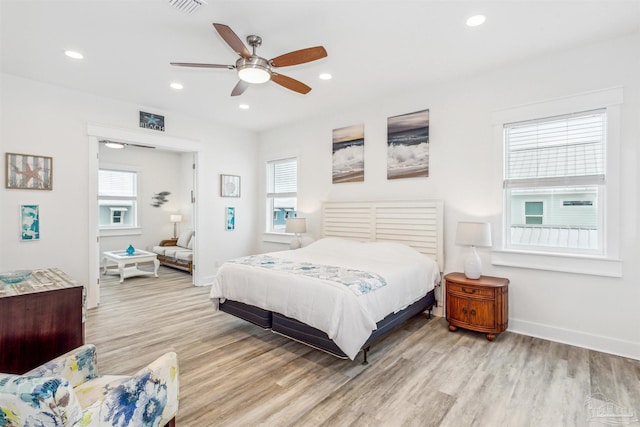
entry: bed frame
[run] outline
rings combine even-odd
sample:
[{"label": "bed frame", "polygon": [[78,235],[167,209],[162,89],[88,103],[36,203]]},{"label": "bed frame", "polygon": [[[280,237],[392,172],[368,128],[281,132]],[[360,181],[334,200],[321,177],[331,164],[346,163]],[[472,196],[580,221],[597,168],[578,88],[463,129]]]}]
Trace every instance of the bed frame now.
[{"label": "bed frame", "polygon": [[[323,237],[339,237],[362,241],[391,241],[403,243],[434,259],[442,273],[444,264],[443,243],[443,201],[412,201],[410,202],[327,202],[322,206]],[[324,332],[289,317],[253,306],[230,300],[219,304],[220,310],[292,339],[342,358],[348,358],[332,340]],[[431,290],[423,298],[397,313],[390,314],[378,323],[376,329],[362,347],[364,358],[363,364],[367,364],[367,355],[371,344],[408,319],[427,310],[430,319],[432,307],[436,304],[435,290]]]}]

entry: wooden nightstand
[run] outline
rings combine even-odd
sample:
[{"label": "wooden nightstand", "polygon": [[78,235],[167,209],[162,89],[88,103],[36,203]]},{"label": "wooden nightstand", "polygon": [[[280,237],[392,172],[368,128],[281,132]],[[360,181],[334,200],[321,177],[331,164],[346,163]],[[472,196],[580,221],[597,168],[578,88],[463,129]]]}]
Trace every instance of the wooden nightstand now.
[{"label": "wooden nightstand", "polygon": [[509,279],[482,275],[479,279],[467,279],[463,273],[450,273],[445,276],[446,284],[446,318],[449,323],[449,330],[456,331],[459,327],[475,331],[484,332],[488,341],[493,341],[498,334],[506,330],[508,325],[508,289]]}]

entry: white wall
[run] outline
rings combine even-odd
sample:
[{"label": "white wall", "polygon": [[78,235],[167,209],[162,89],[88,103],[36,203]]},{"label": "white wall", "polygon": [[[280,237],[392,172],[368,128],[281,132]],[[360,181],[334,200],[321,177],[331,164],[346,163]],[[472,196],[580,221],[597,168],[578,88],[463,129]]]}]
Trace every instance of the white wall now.
[{"label": "white wall", "polygon": [[[502,206],[502,147],[493,130],[492,112],[510,107],[623,85],[622,125],[620,211],[609,213],[619,217],[624,232],[621,237],[622,279],[496,266],[491,264],[490,251],[483,250],[484,274],[510,278],[510,330],[633,357],[640,359],[640,311],[636,308],[640,297],[640,247],[638,243],[639,183],[636,171],[640,158],[638,143],[640,137],[640,36],[636,35],[518,64],[485,74],[455,81],[445,81],[392,97],[374,99],[365,104],[355,105],[316,119],[271,130],[260,135],[261,162],[280,153],[299,153],[299,213],[307,217],[310,233],[320,236],[320,203],[327,200],[393,200],[442,199],[445,203],[445,272],[462,271],[463,250],[454,244],[456,223],[460,220],[476,219],[492,222],[494,235],[500,233]],[[386,181],[386,117],[430,108],[430,177]],[[359,123],[365,124],[365,181],[360,183],[331,184],[331,129]],[[266,243],[259,239],[258,248],[262,251],[284,249],[283,245]]]},{"label": "white wall", "polygon": [[[192,163],[194,154],[127,146],[123,149],[112,149],[100,144],[100,167],[109,166],[123,167],[127,170],[134,170],[138,172],[139,202],[137,207],[141,234],[122,236],[115,236],[104,233],[100,239],[100,252],[126,249],[130,243],[136,248],[147,250],[156,245],[162,240],[172,238],[174,229],[173,223],[169,222],[169,215],[178,213],[183,215],[183,221],[177,224],[177,231],[193,228],[191,223],[193,216],[190,198],[193,178]],[[162,191],[168,191],[167,201],[158,207],[152,206],[153,196]]]},{"label": "white wall", "polygon": [[[256,222],[251,215],[255,210],[256,152],[256,137],[254,133],[225,126],[213,124],[170,112],[116,101],[8,75],[1,74],[1,96],[0,143],[1,151],[53,156],[53,191],[14,190],[0,189],[0,270],[58,267],[83,283],[89,283],[89,258],[94,255],[88,251],[89,203],[89,138],[87,132],[88,124],[100,124],[107,127],[150,135],[162,133],[138,128],[138,110],[142,110],[164,114],[167,131],[161,135],[197,141],[201,149],[198,158],[198,200],[196,216],[200,218],[196,257],[196,264],[200,284],[210,283],[216,270],[215,260],[223,260],[251,253],[253,249]],[[233,200],[238,212],[238,228],[232,232],[225,232],[224,207],[228,202],[219,197],[219,173],[231,173],[243,176],[243,197]],[[19,240],[19,208],[21,204],[40,204],[41,241],[24,243]]]}]

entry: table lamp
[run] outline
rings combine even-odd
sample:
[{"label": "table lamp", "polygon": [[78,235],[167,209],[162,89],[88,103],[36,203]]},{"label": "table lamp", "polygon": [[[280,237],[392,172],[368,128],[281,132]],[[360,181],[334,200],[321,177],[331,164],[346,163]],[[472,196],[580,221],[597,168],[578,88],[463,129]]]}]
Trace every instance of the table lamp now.
[{"label": "table lamp", "polygon": [[288,233],[295,233],[295,238],[291,241],[290,246],[291,249],[297,249],[301,247],[300,233],[306,233],[306,218],[287,218],[285,232]]},{"label": "table lamp", "polygon": [[476,247],[491,247],[492,244],[490,223],[474,222],[459,222],[457,227],[456,238],[456,244],[458,245],[471,247],[469,254],[465,260],[464,269],[465,276],[469,279],[477,279],[481,277],[482,264],[481,260],[476,250]]},{"label": "table lamp", "polygon": [[174,227],[173,238],[176,239],[177,237],[177,223],[182,221],[182,215],[178,214],[173,214],[171,215],[170,216],[170,223],[171,221],[174,225]]}]

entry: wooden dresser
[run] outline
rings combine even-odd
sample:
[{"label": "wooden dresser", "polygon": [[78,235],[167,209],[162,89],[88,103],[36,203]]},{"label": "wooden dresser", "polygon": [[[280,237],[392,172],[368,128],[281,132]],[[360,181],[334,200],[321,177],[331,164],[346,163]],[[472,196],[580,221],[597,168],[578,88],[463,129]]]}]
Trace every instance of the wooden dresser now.
[{"label": "wooden dresser", "polygon": [[52,268],[41,270],[35,270],[24,282],[8,285],[0,282],[0,372],[21,374],[75,348],[84,344],[84,311],[85,297],[83,286],[58,269]]},{"label": "wooden dresser", "polygon": [[459,327],[475,331],[484,332],[488,341],[493,341],[498,334],[506,330],[508,325],[508,289],[509,279],[482,275],[479,279],[467,279],[463,273],[450,273],[445,276],[446,284],[446,317],[451,331],[456,331]]}]

